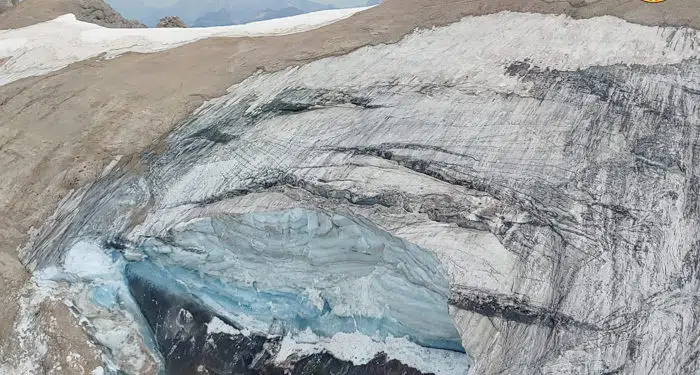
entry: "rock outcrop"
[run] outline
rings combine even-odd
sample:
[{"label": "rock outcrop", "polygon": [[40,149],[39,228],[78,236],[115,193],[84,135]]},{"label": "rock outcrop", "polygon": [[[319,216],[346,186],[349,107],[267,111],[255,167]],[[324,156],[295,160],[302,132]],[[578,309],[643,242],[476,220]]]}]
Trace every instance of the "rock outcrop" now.
[{"label": "rock outcrop", "polygon": [[0,0],[0,13],[4,12],[6,10],[11,8],[19,3],[19,0]]},{"label": "rock outcrop", "polygon": [[76,14],[76,18],[83,21],[97,24],[102,26],[116,28],[144,28],[147,26],[136,20],[130,20],[126,19],[103,0],[80,0],[80,12]]},{"label": "rock outcrop", "polygon": [[188,26],[179,17],[175,16],[169,16],[162,18],[156,26],[156,28],[187,28]]},{"label": "rock outcrop", "polygon": [[28,26],[37,23],[47,21],[68,13],[74,14],[78,20],[97,24],[101,26],[113,28],[142,28],[147,27],[139,21],[126,19],[103,0],[24,0],[20,2],[13,0],[7,0],[4,13],[0,4],[0,29],[18,28]]}]

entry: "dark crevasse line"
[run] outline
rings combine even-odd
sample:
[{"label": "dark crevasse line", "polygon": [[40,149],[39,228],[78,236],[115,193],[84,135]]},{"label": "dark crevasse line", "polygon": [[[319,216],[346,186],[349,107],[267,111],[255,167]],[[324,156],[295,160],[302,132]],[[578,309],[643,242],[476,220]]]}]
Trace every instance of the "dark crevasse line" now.
[{"label": "dark crevasse line", "polygon": [[601,329],[590,323],[579,321],[568,315],[552,310],[530,304],[527,300],[519,299],[513,296],[493,294],[478,290],[454,287],[448,304],[463,310],[474,312],[487,317],[497,317],[509,321],[530,325],[539,325],[551,328],[562,327],[566,328],[570,327],[594,331]]}]

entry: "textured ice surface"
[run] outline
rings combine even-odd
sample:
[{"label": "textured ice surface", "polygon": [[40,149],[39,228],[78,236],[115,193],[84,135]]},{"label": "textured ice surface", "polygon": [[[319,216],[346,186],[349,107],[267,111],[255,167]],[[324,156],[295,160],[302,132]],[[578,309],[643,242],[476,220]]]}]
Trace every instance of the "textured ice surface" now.
[{"label": "textured ice surface", "polygon": [[470,361],[468,357],[458,352],[446,350],[438,350],[422,347],[404,338],[388,338],[385,342],[379,343],[368,336],[357,333],[338,333],[328,337],[319,337],[308,330],[295,335],[284,336],[277,359],[281,361],[293,355],[302,355],[326,351],[332,353],[336,358],[352,362],[357,365],[366,363],[375,357],[377,353],[383,352],[391,359],[397,359],[402,363],[422,371],[432,373],[436,375],[465,375],[468,371]]},{"label": "textured ice surface", "polygon": [[[44,293],[54,295],[58,298],[69,295],[71,299],[64,302],[81,312],[81,322],[95,340],[107,349],[104,359],[109,374],[119,370],[134,373],[142,372],[146,356],[153,356],[155,361],[160,361],[156,353],[148,354],[143,352],[145,347],[155,348],[151,336],[125,283],[124,270],[126,263],[121,255],[113,249],[106,248],[98,241],[84,239],[74,243],[67,253],[62,265],[47,268],[35,274],[35,281],[43,287]],[[70,282],[67,290],[56,282]]]},{"label": "textured ice surface", "polygon": [[[381,352],[423,371],[444,374],[464,374],[469,366],[469,357],[463,353],[460,336],[453,324],[448,311],[449,284],[434,255],[410,243],[392,236],[368,222],[310,210],[293,209],[288,211],[260,213],[190,220],[169,229],[164,236],[145,238],[132,252],[143,252],[145,260],[128,263],[123,259],[116,243],[83,241],[76,242],[67,253],[62,266],[39,273],[46,279],[71,281],[74,286],[77,307],[90,317],[94,337],[111,352],[108,363],[114,369],[129,370],[124,365],[138,356],[141,344],[155,350],[151,335],[126,287],[130,279],[137,277],[174,295],[193,295],[207,308],[235,323],[237,329],[215,317],[207,326],[207,333],[282,335],[286,337],[285,346],[276,358],[282,364],[290,354],[311,354],[326,351],[358,365],[367,363]],[[307,338],[301,345],[296,345],[298,337]],[[137,330],[142,333],[143,339],[133,335]],[[308,337],[315,337],[315,344],[310,345]]]},{"label": "textured ice surface", "polygon": [[[383,230],[435,253],[450,276],[449,309],[460,331],[463,345],[476,360],[471,370],[475,374],[697,373],[700,369],[697,293],[700,279],[700,177],[699,47],[697,30],[645,27],[608,17],[577,21],[561,16],[503,13],[466,19],[449,27],[419,32],[394,45],[371,47],[273,74],[261,74],[231,88],[229,95],[209,102],[163,141],[163,152],[138,155],[139,171],[129,169],[134,163],[124,159],[96,183],[73,194],[41,231],[23,257],[30,267],[58,265],[77,238],[115,236],[147,248],[152,260],[175,273],[177,264],[197,264],[200,290],[211,275],[252,294],[250,272],[231,274],[225,261],[206,262],[201,242],[215,250],[229,249],[218,233],[228,233],[254,253],[268,256],[273,264],[283,258],[308,271],[319,258],[309,256],[303,246],[292,246],[287,253],[256,243],[256,226],[280,227],[278,214],[260,214],[299,208],[342,216],[355,223],[368,221]],[[360,307],[366,315],[385,316],[381,307],[362,299],[363,274],[347,269],[358,283],[343,297],[318,287],[303,291],[293,284],[287,294],[268,295],[310,315],[327,301],[342,316],[344,306]],[[353,237],[389,274],[371,288],[399,285],[391,278],[396,274],[424,281],[425,266],[406,272],[384,254],[393,254],[390,240],[379,253],[374,236],[352,229]],[[421,281],[423,292],[401,291],[426,299],[436,289]],[[385,300],[411,322],[399,300]],[[411,324],[413,339],[421,339],[421,323]],[[282,265],[278,277],[289,279],[293,274]],[[260,265],[230,252],[238,263]],[[365,263],[352,261],[357,270],[371,270]],[[220,303],[221,297],[210,293],[209,303]],[[286,227],[300,231],[294,219]],[[306,245],[295,235],[288,238]]]},{"label": "textured ice surface", "polygon": [[288,330],[299,331],[308,328],[327,336],[337,332],[353,332],[357,330],[368,335],[382,337],[407,335],[417,342],[426,345],[461,350],[460,339],[447,310],[448,281],[433,255],[414,245],[394,237],[368,223],[364,223],[341,216],[299,209],[276,213],[258,213],[219,218],[202,218],[178,225],[163,238],[146,240],[144,250],[151,261],[166,266],[168,272],[188,286],[189,290],[204,299],[211,299],[222,306],[225,312],[253,316],[267,329],[276,320],[282,320]]},{"label": "textured ice surface", "polygon": [[66,255],[63,268],[65,272],[83,279],[92,280],[99,279],[112,278],[117,271],[114,263],[114,259],[104,252],[100,246],[91,242],[79,242],[72,246],[70,250]]}]

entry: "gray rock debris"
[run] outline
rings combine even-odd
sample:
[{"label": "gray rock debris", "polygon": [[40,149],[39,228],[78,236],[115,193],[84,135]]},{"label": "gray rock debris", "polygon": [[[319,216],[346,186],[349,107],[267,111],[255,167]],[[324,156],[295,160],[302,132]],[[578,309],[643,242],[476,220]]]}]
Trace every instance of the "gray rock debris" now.
[{"label": "gray rock debris", "polygon": [[118,28],[144,28],[147,26],[136,20],[129,20],[125,18],[104,1],[100,0],[81,0],[80,3],[81,13],[75,15],[79,20],[92,23],[107,27]]},{"label": "gray rock debris", "polygon": [[179,17],[175,16],[169,16],[162,18],[156,26],[158,28],[187,28],[188,26]]},{"label": "gray rock debris", "polygon": [[19,0],[0,0],[0,12],[2,12],[18,4],[19,2]]},{"label": "gray rock debris", "polygon": [[45,7],[48,9],[54,8],[59,14],[74,13],[77,19],[86,22],[97,24],[101,26],[113,28],[144,28],[148,27],[139,21],[126,19],[103,0],[54,0],[43,2],[38,2],[14,0],[0,0],[0,14],[19,5],[21,2],[23,7]]}]

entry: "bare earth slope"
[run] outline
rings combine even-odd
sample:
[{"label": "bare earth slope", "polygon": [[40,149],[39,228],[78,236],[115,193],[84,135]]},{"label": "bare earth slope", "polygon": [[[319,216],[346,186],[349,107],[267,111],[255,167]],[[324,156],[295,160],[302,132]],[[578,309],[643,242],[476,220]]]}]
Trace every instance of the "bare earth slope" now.
[{"label": "bare earth slope", "polygon": [[80,20],[96,24],[107,27],[122,28],[147,27],[138,21],[128,20],[123,17],[106,3],[101,0],[25,0],[20,4],[6,9],[5,12],[0,6],[0,29],[18,28],[53,19],[63,14],[72,13]]},{"label": "bare earth slope", "polygon": [[[505,10],[531,12],[568,14],[575,18],[588,18],[607,14],[645,25],[685,25],[700,29],[700,20],[697,16],[700,0],[673,1],[652,5],[640,1],[550,2],[535,0],[491,0],[469,1],[434,0],[387,0],[381,5],[343,21],[313,31],[287,36],[206,40],[164,52],[149,54],[131,54],[109,61],[91,60],[75,64],[54,74],[21,80],[0,88],[0,181],[4,181],[0,188],[0,285],[10,286],[0,291],[0,316],[5,317],[0,328],[0,343],[9,343],[8,335],[15,313],[15,300],[25,277],[14,255],[15,249],[26,241],[29,229],[44,220],[68,192],[94,179],[114,157],[139,152],[150,145],[206,100],[224,94],[231,85],[238,83],[258,70],[275,71],[328,56],[344,54],[366,45],[395,42],[416,28],[449,24],[465,16],[493,13]],[[90,8],[85,1],[65,0],[27,0],[0,15],[0,29],[17,28],[44,21],[69,12],[90,21]],[[117,27],[128,27],[128,21],[110,16],[93,17],[94,22]]]}]

